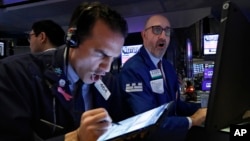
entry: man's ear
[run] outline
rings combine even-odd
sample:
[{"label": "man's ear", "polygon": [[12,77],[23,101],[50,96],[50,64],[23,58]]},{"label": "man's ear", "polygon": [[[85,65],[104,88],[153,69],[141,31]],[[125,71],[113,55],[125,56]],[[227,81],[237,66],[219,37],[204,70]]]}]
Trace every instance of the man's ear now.
[{"label": "man's ear", "polygon": [[144,40],[145,35],[145,31],[143,31],[145,30],[141,31],[141,36]]},{"label": "man's ear", "polygon": [[38,36],[41,41],[44,42],[47,40],[47,37],[45,32],[41,32]]}]

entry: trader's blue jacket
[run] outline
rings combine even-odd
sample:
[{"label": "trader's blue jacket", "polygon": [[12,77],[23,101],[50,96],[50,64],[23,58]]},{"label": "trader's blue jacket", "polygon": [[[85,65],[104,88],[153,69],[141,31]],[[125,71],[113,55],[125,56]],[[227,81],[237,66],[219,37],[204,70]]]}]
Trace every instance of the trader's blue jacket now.
[{"label": "trader's blue jacket", "polygon": [[184,140],[189,128],[189,124],[188,119],[184,116],[189,116],[193,114],[199,107],[199,105],[191,103],[180,101],[180,96],[178,91],[179,85],[176,72],[172,64],[165,59],[162,60],[164,73],[165,73],[166,83],[164,83],[164,92],[162,93],[153,90],[153,87],[157,87],[150,83],[158,79],[164,79],[161,77],[153,77],[150,72],[157,69],[151,60],[145,48],[141,47],[138,53],[136,54],[127,61],[122,68],[120,74],[120,81],[122,89],[122,92],[126,95],[129,105],[132,109],[134,114],[138,114],[166,103],[171,101],[175,101],[176,105],[175,107],[166,119],[164,124],[161,127],[155,134],[153,140],[174,140],[172,141],[180,140]]}]

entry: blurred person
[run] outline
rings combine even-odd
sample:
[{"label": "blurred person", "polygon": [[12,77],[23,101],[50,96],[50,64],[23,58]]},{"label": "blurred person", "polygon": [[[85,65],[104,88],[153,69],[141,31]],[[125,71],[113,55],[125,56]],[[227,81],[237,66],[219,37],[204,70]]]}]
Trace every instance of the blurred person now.
[{"label": "blurred person", "polygon": [[[38,53],[31,53],[9,57],[0,61],[0,111],[2,115],[0,118],[0,140],[21,141],[47,140],[68,141],[95,141],[110,128],[111,122],[123,119],[125,112],[122,108],[122,103],[119,94],[113,94],[109,95],[106,91],[97,89],[103,86],[100,80],[110,69],[110,65],[115,57],[119,56],[128,30],[126,21],[121,15],[107,6],[99,3],[81,3],[74,11],[70,22],[66,40],[66,45],[55,50]],[[31,37],[32,38],[43,36],[46,33],[42,31]]]},{"label": "blurred person", "polygon": [[61,26],[51,20],[39,20],[41,21],[34,22],[32,26],[32,30],[29,32],[28,36],[28,40],[30,44],[30,51],[33,53],[41,52],[46,51],[53,49],[57,49],[56,48],[65,44],[65,33]]},{"label": "blurred person", "polygon": [[179,83],[177,75],[173,66],[167,59],[163,57],[170,43],[171,27],[170,23],[168,19],[162,15],[154,15],[149,17],[141,34],[143,41],[143,45],[137,53],[127,61],[126,61],[121,70],[120,75],[120,79],[122,91],[127,97],[129,104],[133,111],[133,114],[139,114],[146,111],[159,106],[163,104],[171,101],[175,101],[175,107],[166,119],[164,125],[161,125],[161,128],[154,133],[153,133],[151,137],[148,137],[148,140],[185,140],[185,137],[188,131],[192,126],[196,126],[200,125],[204,122],[206,114],[206,108],[200,108],[200,104],[186,103],[180,100],[179,87]]}]

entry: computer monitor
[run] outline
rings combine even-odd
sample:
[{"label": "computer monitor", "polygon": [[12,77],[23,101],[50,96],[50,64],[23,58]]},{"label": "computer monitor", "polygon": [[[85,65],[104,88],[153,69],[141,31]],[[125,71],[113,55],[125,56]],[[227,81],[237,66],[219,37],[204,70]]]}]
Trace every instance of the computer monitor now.
[{"label": "computer monitor", "polygon": [[203,52],[204,60],[214,60],[216,55],[217,48],[218,42],[219,34],[204,34],[203,37],[203,46],[202,50]]},{"label": "computer monitor", "polygon": [[217,34],[206,34],[204,35],[203,36],[203,54],[206,55],[212,55],[216,54],[218,39],[219,35]]},{"label": "computer monitor", "polygon": [[121,66],[123,66],[123,65],[126,61],[137,53],[142,46],[142,44],[136,44],[134,45],[129,45],[123,46],[121,53]]},{"label": "computer monitor", "polygon": [[250,77],[248,68],[250,65],[248,48],[249,50],[249,44],[250,24],[245,15],[241,10],[237,4],[228,1],[223,4],[220,22],[220,28],[218,46],[216,55],[214,68],[211,87],[208,103],[208,107],[206,119],[205,124],[206,131],[210,133],[219,131],[224,128],[230,127],[231,124],[236,124],[249,121],[249,116],[243,117],[244,113],[250,109]]},{"label": "computer monitor", "polygon": [[206,79],[212,79],[213,73],[213,68],[205,68],[204,71],[203,78]]},{"label": "computer monitor", "polygon": [[193,63],[193,75],[196,76],[200,74],[203,74],[204,72],[204,64],[202,63]]},{"label": "computer monitor", "polygon": [[6,56],[6,42],[1,40],[0,41],[0,58],[2,58]]}]

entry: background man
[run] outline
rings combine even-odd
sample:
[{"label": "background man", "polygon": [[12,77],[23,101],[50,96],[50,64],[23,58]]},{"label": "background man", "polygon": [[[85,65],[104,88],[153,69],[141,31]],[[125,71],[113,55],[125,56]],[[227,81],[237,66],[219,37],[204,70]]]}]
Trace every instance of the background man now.
[{"label": "background man", "polygon": [[33,23],[32,28],[32,29],[28,35],[28,40],[30,44],[30,49],[32,53],[40,52],[49,50],[54,49],[64,44],[65,44],[65,33],[61,26],[51,20],[43,20]]}]

